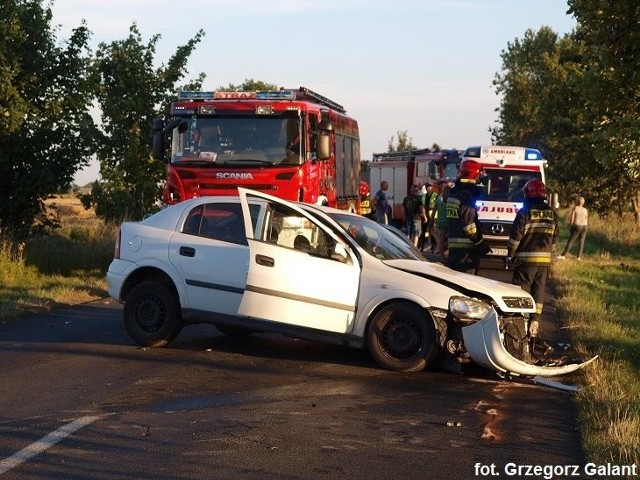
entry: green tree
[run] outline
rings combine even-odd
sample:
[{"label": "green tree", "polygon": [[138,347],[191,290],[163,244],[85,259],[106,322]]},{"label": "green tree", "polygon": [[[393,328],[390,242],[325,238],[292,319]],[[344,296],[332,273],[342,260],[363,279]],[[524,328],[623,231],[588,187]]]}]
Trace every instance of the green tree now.
[{"label": "green tree", "polygon": [[601,211],[612,207],[622,209],[628,204],[632,205],[637,227],[640,227],[640,76],[638,72],[638,59],[640,55],[640,4],[635,0],[604,1],[600,0],[568,0],[569,12],[575,16],[580,26],[578,32],[580,41],[586,46],[586,55],[584,63],[583,99],[586,112],[593,128],[585,138],[592,149],[596,161],[592,166],[592,171],[601,179],[598,190],[598,206]]},{"label": "green tree", "polygon": [[259,80],[255,80],[252,78],[248,79],[245,79],[243,83],[239,85],[235,85],[230,83],[226,86],[221,86],[218,90],[227,91],[260,91],[277,90],[280,88],[276,85]]},{"label": "green tree", "polygon": [[637,59],[640,54],[640,6],[635,1],[603,2],[596,0],[569,0],[570,11],[578,21],[577,30],[561,38],[545,26],[538,32],[527,31],[524,38],[508,44],[508,49],[502,52],[503,71],[497,75],[494,84],[497,94],[502,95],[498,124],[492,131],[495,142],[539,147],[549,160],[550,183],[568,199],[569,195],[582,193],[594,210],[603,215],[628,210],[630,204],[635,215],[636,225],[640,228],[640,94],[640,77],[637,73]]},{"label": "green tree", "polygon": [[[572,97],[571,87],[567,82],[571,77],[570,66],[565,65],[564,58],[569,57],[562,52],[570,49],[573,43],[570,37],[559,39],[557,34],[548,27],[543,27],[538,31],[527,30],[523,39],[517,39],[507,44],[507,49],[502,51],[502,72],[496,74],[493,84],[497,94],[502,96],[499,110],[498,125],[491,130],[494,143],[527,146],[541,149],[552,165],[561,147],[554,139],[564,138],[572,132],[569,112],[570,104],[567,100]],[[562,160],[567,161],[566,156],[561,156]]]},{"label": "green tree", "polygon": [[56,219],[46,216],[45,200],[53,194],[69,189],[76,171],[89,163],[91,136],[94,126],[89,111],[92,99],[92,86],[90,80],[90,54],[88,47],[90,33],[84,23],[76,28],[62,46],[57,42],[55,29],[51,27],[52,11],[39,0],[4,0],[0,5],[0,233],[19,241],[44,227],[57,225]]},{"label": "green tree", "polygon": [[[388,143],[388,152],[398,152],[414,150],[416,149],[412,142],[412,138],[408,136],[408,132],[405,130],[403,131],[397,131],[396,135],[391,137]],[[397,142],[394,140],[397,135]]]},{"label": "green tree", "polygon": [[600,180],[593,175],[594,155],[585,139],[591,128],[584,111],[582,96],[583,60],[585,55],[583,43],[576,40],[575,33],[560,37],[548,27],[543,27],[538,31],[527,30],[523,39],[516,39],[501,53],[503,70],[496,75],[493,83],[497,94],[502,96],[499,110],[498,125],[491,129],[493,141],[498,144],[521,145],[540,149],[549,161],[548,179],[550,186],[566,200],[573,194],[591,192]]},{"label": "green tree", "polygon": [[[155,118],[168,116],[168,107],[178,88],[178,83],[186,73],[187,60],[205,32],[201,30],[183,46],[179,46],[166,65],[154,66],[155,49],[161,35],[154,35],[145,46],[135,22],[130,28],[130,34],[126,39],[98,45],[95,63],[95,70],[99,86],[97,98],[101,113],[101,129],[97,136],[96,151],[100,166],[100,181],[94,182],[91,193],[80,197],[86,208],[94,206],[98,216],[106,219],[119,220],[125,218],[140,219],[153,210],[160,196],[160,184],[164,175],[164,165],[151,157],[152,122]],[[182,89],[199,89],[204,78],[203,73],[198,78]]]}]

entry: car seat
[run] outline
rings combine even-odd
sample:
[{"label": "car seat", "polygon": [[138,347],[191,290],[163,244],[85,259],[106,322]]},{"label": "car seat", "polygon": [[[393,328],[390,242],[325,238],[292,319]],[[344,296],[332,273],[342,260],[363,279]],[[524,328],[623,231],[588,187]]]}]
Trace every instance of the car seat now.
[{"label": "car seat", "polygon": [[294,242],[294,248],[298,250],[306,251],[310,251],[311,250],[311,246],[310,242],[307,238],[307,237],[301,234],[300,234],[295,237]]}]

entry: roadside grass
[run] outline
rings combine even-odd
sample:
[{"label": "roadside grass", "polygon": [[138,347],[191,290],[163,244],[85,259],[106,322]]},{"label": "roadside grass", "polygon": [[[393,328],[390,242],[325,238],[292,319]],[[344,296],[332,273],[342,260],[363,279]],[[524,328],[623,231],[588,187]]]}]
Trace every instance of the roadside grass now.
[{"label": "roadside grass", "polygon": [[49,311],[63,306],[80,304],[107,296],[105,274],[113,255],[114,242],[117,226],[107,225],[95,218],[94,213],[85,211],[78,199],[66,194],[54,200],[51,205],[57,212],[62,226],[53,235],[34,238],[21,245],[15,245],[4,239],[0,239],[0,320],[19,317],[36,313]]},{"label": "roadside grass", "polygon": [[[579,412],[584,448],[590,460],[597,464],[611,463],[617,465],[640,464],[640,338],[638,334],[640,323],[640,263],[640,233],[634,231],[632,217],[602,219],[591,213],[584,255],[581,261],[576,260],[577,245],[573,245],[573,254],[564,261],[555,261],[552,270],[552,284],[556,293],[556,308],[569,330],[577,352],[586,357],[597,354],[601,357],[583,371],[583,387],[575,397]],[[565,216],[561,220],[561,235],[559,249],[563,248],[569,232]]]}]

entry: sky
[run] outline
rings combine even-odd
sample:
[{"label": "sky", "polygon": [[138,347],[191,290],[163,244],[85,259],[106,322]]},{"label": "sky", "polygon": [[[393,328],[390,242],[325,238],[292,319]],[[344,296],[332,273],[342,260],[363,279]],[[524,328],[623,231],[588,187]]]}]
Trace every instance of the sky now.
[{"label": "sky", "polygon": [[[260,80],[287,88],[307,87],[341,104],[359,122],[362,159],[370,159],[373,153],[385,152],[392,137],[397,141],[397,132],[406,132],[416,148],[426,148],[437,142],[441,147],[462,149],[470,145],[491,143],[489,129],[495,125],[500,100],[491,84],[502,65],[500,54],[513,40],[523,38],[526,31],[548,26],[561,35],[569,32],[575,27],[575,19],[567,14],[568,4],[562,0],[193,0],[185,2],[162,0],[110,0],[98,2],[83,0],[52,0],[53,24],[58,26],[57,39],[63,42],[84,19],[92,35],[91,44],[93,51],[102,42],[108,43],[127,38],[131,24],[136,23],[145,44],[156,34],[160,35],[155,56],[157,64],[167,63],[171,55],[202,29],[205,35],[190,57],[185,82],[202,72],[206,74],[204,89],[211,90],[230,84],[241,84],[247,79]],[[83,185],[98,178],[98,165],[93,164],[76,175],[76,184]]]}]

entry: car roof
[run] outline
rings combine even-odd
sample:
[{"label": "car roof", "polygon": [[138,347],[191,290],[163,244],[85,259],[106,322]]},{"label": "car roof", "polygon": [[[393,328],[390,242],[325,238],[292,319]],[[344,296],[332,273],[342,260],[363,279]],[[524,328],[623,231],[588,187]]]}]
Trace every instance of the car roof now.
[{"label": "car roof", "polygon": [[316,204],[309,204],[297,202],[290,202],[297,205],[306,210],[314,210],[322,212],[326,214],[339,213],[343,215],[348,215],[356,217],[361,217],[358,214],[344,210],[337,209],[332,207],[318,205]]},{"label": "car roof", "polygon": [[[188,208],[205,203],[239,203],[240,199],[239,196],[233,195],[227,196],[207,196],[192,198],[167,207],[168,208],[177,207]],[[355,216],[356,217],[360,216],[355,213],[330,207],[288,200],[280,199],[281,200],[308,211],[314,210],[322,212],[326,214],[337,213]]]}]

